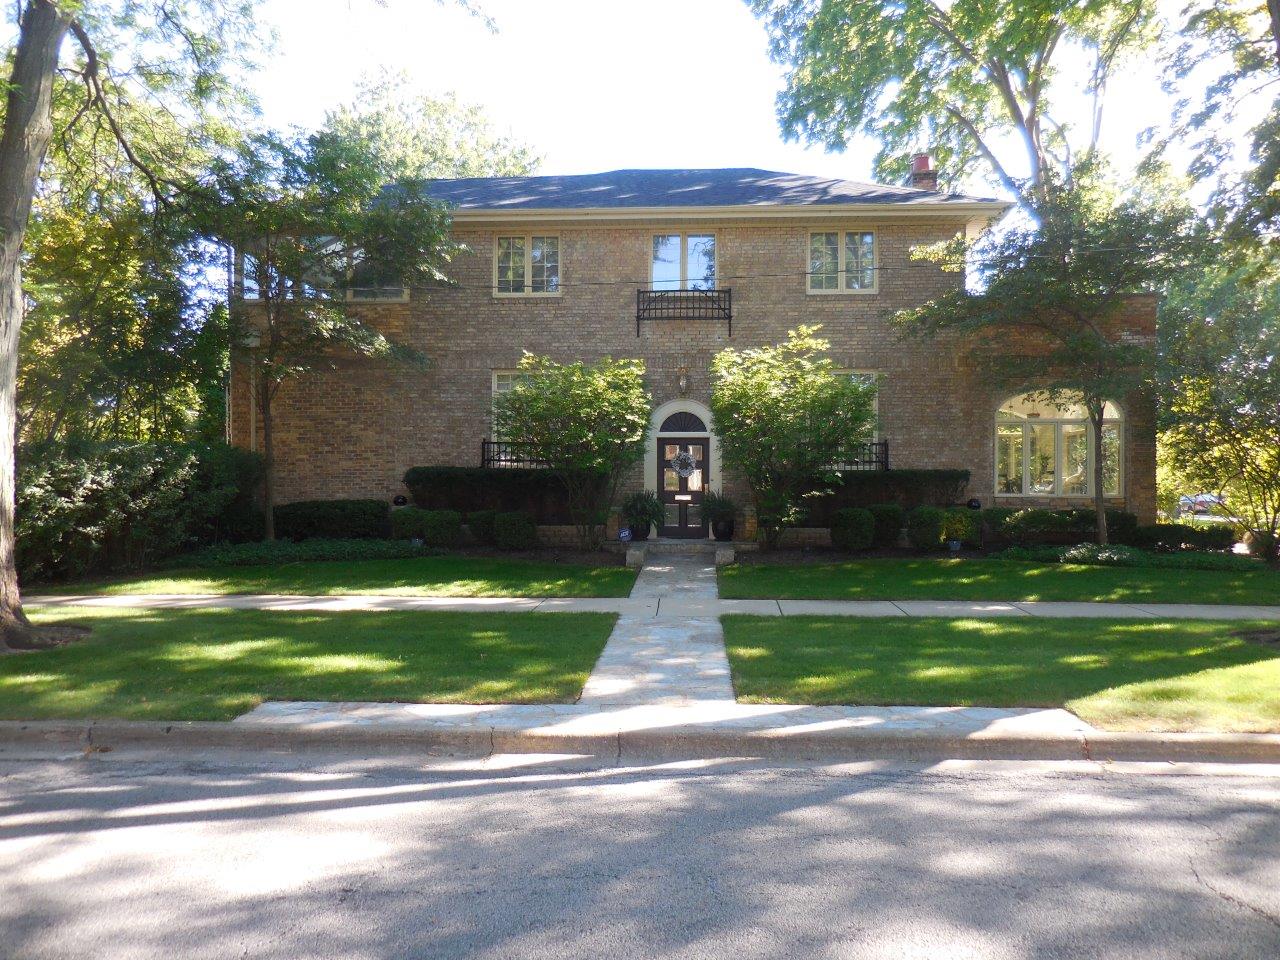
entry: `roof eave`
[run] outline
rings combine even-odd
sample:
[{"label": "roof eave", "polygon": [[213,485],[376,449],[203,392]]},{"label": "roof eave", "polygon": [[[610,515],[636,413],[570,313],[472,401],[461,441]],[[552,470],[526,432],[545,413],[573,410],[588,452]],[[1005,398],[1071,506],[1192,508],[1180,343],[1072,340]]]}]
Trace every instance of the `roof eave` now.
[{"label": "roof eave", "polygon": [[867,217],[883,218],[887,214],[908,218],[961,219],[971,222],[989,223],[1005,213],[1013,204],[1007,201],[967,200],[945,202],[763,205],[566,208],[454,208],[451,212],[454,221],[460,223],[481,223],[553,220],[603,221],[669,219],[718,220],[742,219],[790,219],[807,221]]}]

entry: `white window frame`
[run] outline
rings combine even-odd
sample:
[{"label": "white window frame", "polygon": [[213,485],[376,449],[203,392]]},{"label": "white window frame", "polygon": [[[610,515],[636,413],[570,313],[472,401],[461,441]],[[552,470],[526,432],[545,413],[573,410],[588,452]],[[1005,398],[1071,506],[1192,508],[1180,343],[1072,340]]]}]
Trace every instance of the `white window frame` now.
[{"label": "white window frame", "polygon": [[688,240],[690,236],[711,237],[713,241],[713,267],[716,283],[709,289],[714,290],[721,289],[720,237],[719,231],[712,229],[695,229],[691,230],[655,230],[649,234],[646,255],[649,266],[649,290],[658,291],[653,274],[653,241],[659,237],[680,236],[679,270],[680,274],[678,291],[690,291],[688,272]]},{"label": "white window frame", "polygon": [[[809,227],[805,233],[803,269],[807,294],[817,296],[858,296],[879,294],[880,248],[880,238],[877,230],[860,227],[822,225]],[[813,279],[811,255],[813,235],[837,233],[837,286],[833,289],[815,289],[812,284]],[[847,271],[847,234],[870,234],[872,238],[872,283],[870,287],[846,288],[845,283]]]},{"label": "white window frame", "polygon": [[[564,283],[563,269],[564,263],[562,238],[557,231],[538,231],[523,234],[519,233],[506,232],[495,234],[492,249],[492,295],[496,298],[530,298],[535,299],[560,297]],[[500,242],[504,239],[518,239],[523,241],[525,246],[524,269],[524,289],[520,291],[503,291],[499,289],[499,258]],[[532,256],[533,242],[535,238],[543,240],[555,239],[557,247],[557,285],[555,291],[533,291],[533,260]]]},{"label": "white window frame", "polygon": [[[995,495],[1002,498],[1092,500],[1097,442],[1090,420],[1073,417],[1036,417],[1019,420],[1000,418],[999,407],[1020,397],[1008,397],[997,406],[992,434],[993,452],[993,487]],[[1028,426],[1053,425],[1055,446],[1054,469],[1054,490],[1050,492],[1030,492],[1031,461],[1029,450],[1031,441]],[[1063,426],[1083,426],[1087,437],[1086,490],[1082,493],[1062,493],[1066,452],[1063,436]],[[1022,471],[1022,492],[1013,493],[1000,490],[1000,428],[1002,427],[1022,427],[1021,461]],[[1117,483],[1115,492],[1104,492],[1104,498],[1119,499],[1125,495],[1125,463],[1126,445],[1124,412],[1118,403],[1111,401],[1119,416],[1104,419],[1102,428],[1114,427],[1118,438],[1116,464]]]}]

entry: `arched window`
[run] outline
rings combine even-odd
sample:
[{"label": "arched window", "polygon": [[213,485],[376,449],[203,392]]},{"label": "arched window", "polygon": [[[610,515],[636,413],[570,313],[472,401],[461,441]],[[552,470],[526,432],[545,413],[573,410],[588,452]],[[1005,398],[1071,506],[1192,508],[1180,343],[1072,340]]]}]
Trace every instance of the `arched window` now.
[{"label": "arched window", "polygon": [[679,411],[666,418],[661,425],[660,432],[667,433],[706,433],[707,429],[702,419],[691,412]]},{"label": "arched window", "polygon": [[[1095,446],[1087,412],[1079,396],[1062,396],[1050,401],[1037,393],[1011,398],[999,407],[995,425],[996,463],[995,492],[1000,495],[1091,497]],[[1122,418],[1119,408],[1109,402],[1104,407],[1103,443],[1104,456],[1104,494],[1118,496],[1121,489],[1121,465],[1123,461]]]}]

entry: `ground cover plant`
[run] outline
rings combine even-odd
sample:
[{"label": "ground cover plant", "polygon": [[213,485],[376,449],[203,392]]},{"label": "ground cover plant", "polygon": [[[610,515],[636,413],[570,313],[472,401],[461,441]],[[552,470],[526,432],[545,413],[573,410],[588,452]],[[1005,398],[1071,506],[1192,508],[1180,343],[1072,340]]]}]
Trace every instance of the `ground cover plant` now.
[{"label": "ground cover plant", "polygon": [[723,617],[727,649],[739,700],[758,703],[891,704],[1015,707],[1065,707],[1099,728],[1133,730],[1280,731],[1280,623],[1261,622],[999,618],[985,619],[792,617]]},{"label": "ground cover plant", "polygon": [[38,625],[85,624],[93,629],[87,638],[57,649],[0,658],[0,716],[14,719],[111,717],[152,720],[229,720],[267,700],[352,700],[472,703],[574,702],[611,631],[615,617],[609,614],[406,612],[311,613],[271,611],[35,608],[30,611]]}]

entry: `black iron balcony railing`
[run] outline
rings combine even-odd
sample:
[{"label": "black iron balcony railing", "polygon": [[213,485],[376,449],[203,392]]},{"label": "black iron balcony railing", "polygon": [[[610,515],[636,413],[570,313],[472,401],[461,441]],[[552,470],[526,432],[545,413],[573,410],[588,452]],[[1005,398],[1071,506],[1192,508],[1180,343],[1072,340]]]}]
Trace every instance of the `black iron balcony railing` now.
[{"label": "black iron balcony railing", "polygon": [[865,443],[843,451],[832,468],[839,471],[889,470],[888,440],[880,440]]},{"label": "black iron balcony railing", "polygon": [[732,336],[732,290],[727,288],[706,290],[637,290],[637,307],[636,314],[637,338],[640,334],[641,322],[647,320],[722,320],[728,322],[728,332]]},{"label": "black iron balcony railing", "polygon": [[485,439],[482,443],[481,454],[481,468],[539,468],[545,466],[542,462],[530,456],[526,444],[504,442]]}]

